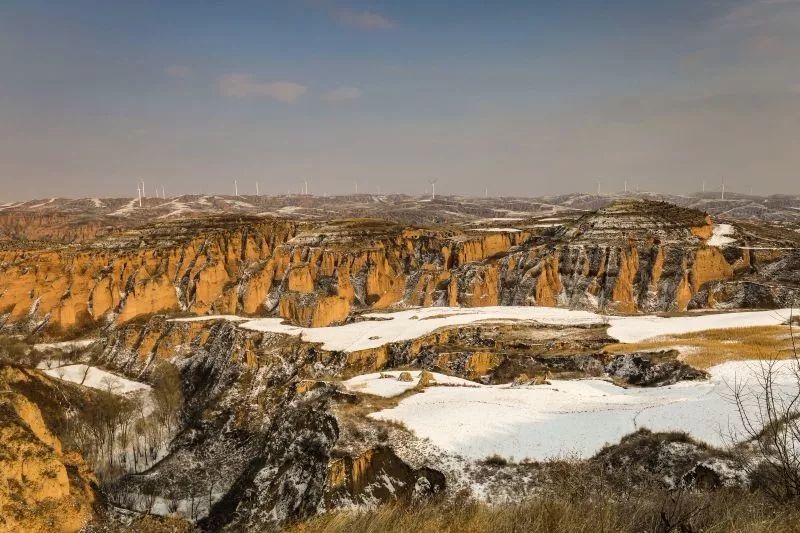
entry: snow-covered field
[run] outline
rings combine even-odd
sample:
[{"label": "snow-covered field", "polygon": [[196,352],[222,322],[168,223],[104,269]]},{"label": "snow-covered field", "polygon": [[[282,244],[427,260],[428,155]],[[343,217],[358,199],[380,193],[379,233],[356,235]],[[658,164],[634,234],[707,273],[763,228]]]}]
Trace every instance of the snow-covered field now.
[{"label": "snow-covered field", "polygon": [[[401,421],[420,438],[426,438],[443,450],[477,460],[495,454],[520,460],[524,458],[539,460],[568,455],[591,457],[607,443],[616,443],[625,435],[643,427],[656,431],[684,431],[701,440],[717,446],[728,443],[727,439],[741,430],[738,412],[732,400],[732,387],[738,383],[751,393],[758,391],[758,377],[762,369],[762,362],[730,362],[711,368],[709,382],[682,382],[669,387],[624,389],[604,380],[552,381],[551,385],[516,387],[507,386],[447,387],[432,387],[401,401],[397,407],[371,414],[376,419]],[[787,393],[797,388],[791,371],[794,361],[777,362],[780,372],[777,384]]]},{"label": "snow-covered field", "polygon": [[601,323],[603,319],[595,313],[556,308],[519,306],[462,308],[446,307],[432,307],[389,313],[372,313],[365,315],[369,320],[339,326],[316,328],[304,328],[284,324],[282,319],[272,318],[251,320],[240,325],[244,329],[301,336],[307,342],[322,343],[322,348],[331,351],[344,351],[349,352],[379,347],[389,343],[416,339],[443,327],[463,325],[485,320],[505,321],[534,320],[543,324],[560,325],[571,325]]},{"label": "snow-covered field", "polygon": [[241,321],[247,321],[252,320],[245,317],[241,317],[233,315],[203,315],[201,316],[169,319],[168,322],[198,322],[216,320]]},{"label": "snow-covered field", "polygon": [[83,348],[87,347],[101,340],[97,338],[90,338],[88,339],[84,339],[54,343],[42,343],[34,345],[34,349],[38,351],[55,350],[67,350]]},{"label": "snow-covered field", "polygon": [[[348,391],[370,394],[387,398],[397,396],[415,387],[419,381],[421,371],[409,371],[413,381],[399,381],[398,378],[402,371],[389,371],[381,373],[374,373],[357,376],[342,383]],[[476,383],[467,380],[438,373],[431,373],[434,380],[433,385],[461,386],[478,387]],[[381,377],[382,375],[392,377]]]},{"label": "snow-covered field", "polygon": [[719,313],[690,316],[669,317],[643,316],[613,317],[609,319],[610,327],[607,333],[621,342],[628,343],[640,342],[646,339],[668,335],[677,335],[708,330],[758,326],[773,326],[787,323],[791,314],[797,315],[800,311],[786,308],[766,311]]},{"label": "snow-covered field", "polygon": [[37,367],[49,376],[96,389],[107,390],[116,394],[126,394],[141,391],[149,391],[151,387],[143,383],[136,382],[95,367],[88,367],[84,364],[75,364],[56,367],[48,367],[46,362],[42,362]]},{"label": "snow-covered field", "polygon": [[[725,328],[778,325],[787,322],[791,309],[750,312],[721,313],[674,317],[638,316],[606,317],[590,312],[546,307],[513,306],[468,308],[434,307],[387,313],[372,313],[365,315],[369,320],[344,325],[318,328],[307,328],[288,325],[278,318],[255,319],[244,322],[239,326],[245,329],[299,336],[307,342],[321,343],[324,350],[349,352],[379,347],[394,342],[412,340],[428,334],[440,328],[470,324],[481,321],[514,321],[529,320],[551,325],[572,325],[610,323],[608,334],[622,342],[635,342],[654,337]],[[182,321],[217,319],[243,320],[239,317],[218,316],[176,319]]]}]

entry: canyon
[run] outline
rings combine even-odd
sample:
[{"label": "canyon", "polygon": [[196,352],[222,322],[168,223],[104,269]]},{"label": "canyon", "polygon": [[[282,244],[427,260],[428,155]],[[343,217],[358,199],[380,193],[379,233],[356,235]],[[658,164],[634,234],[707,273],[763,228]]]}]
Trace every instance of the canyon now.
[{"label": "canyon", "polygon": [[[680,328],[664,337],[664,349],[644,350],[615,333],[628,316],[666,320],[719,314],[722,331],[725,316],[758,309],[791,309],[800,289],[800,235],[793,219],[779,216],[778,199],[765,200],[773,220],[747,214],[755,199],[741,199],[737,217],[651,197],[521,199],[496,203],[445,197],[437,200],[366,196],[340,199],[338,217],[326,212],[332,201],[321,198],[179,198],[138,207],[129,199],[35,202],[4,206],[0,214],[0,328],[3,341],[0,385],[5,479],[0,494],[5,529],[47,530],[57,515],[65,517],[61,529],[75,532],[88,523],[134,524],[169,514],[205,531],[261,530],[294,524],[320,513],[393,501],[420,501],[469,489],[485,498],[519,498],[546,466],[515,464],[527,480],[512,488],[501,483],[502,467],[487,475],[479,457],[464,457],[430,444],[387,414],[416,398],[434,398],[450,387],[513,387],[534,391],[587,378],[606,380],[601,387],[654,388],[704,383],[714,372],[688,363]],[[108,451],[86,450],[76,427],[92,427],[92,406],[113,402],[131,416],[114,422]],[[386,397],[347,386],[346,379],[375,373],[401,393]],[[792,314],[763,323],[784,350]],[[140,385],[122,389],[108,381],[86,382],[91,367]],[[699,464],[699,459],[669,474],[675,480]],[[714,459],[734,469],[722,452]]]}]

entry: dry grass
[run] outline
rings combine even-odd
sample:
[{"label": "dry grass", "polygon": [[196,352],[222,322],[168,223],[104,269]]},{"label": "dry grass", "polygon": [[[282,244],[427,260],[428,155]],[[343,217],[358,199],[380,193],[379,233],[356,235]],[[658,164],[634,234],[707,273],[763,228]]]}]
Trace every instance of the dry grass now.
[{"label": "dry grass", "polygon": [[294,527],[293,531],[305,533],[384,533],[413,531],[417,533],[452,532],[466,533],[501,532],[627,532],[670,531],[743,532],[782,532],[797,531],[800,527],[800,510],[795,506],[778,507],[756,494],[719,491],[709,494],[691,494],[669,495],[658,491],[622,499],[587,498],[578,500],[556,496],[541,496],[516,504],[493,505],[456,498],[450,502],[437,502],[414,506],[389,505],[367,512],[338,512],[321,515]]},{"label": "dry grass", "polygon": [[665,336],[642,342],[613,344],[605,347],[604,352],[613,354],[637,351],[653,351],[677,348],[682,352],[681,360],[695,368],[706,369],[718,364],[729,361],[768,359],[784,359],[792,356],[792,346],[789,326],[757,326],[752,327],[709,330],[672,336]]}]

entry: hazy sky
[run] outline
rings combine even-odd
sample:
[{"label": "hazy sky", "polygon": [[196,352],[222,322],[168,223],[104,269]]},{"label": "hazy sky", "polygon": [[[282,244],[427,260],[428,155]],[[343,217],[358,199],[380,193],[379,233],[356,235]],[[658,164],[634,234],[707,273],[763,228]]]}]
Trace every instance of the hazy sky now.
[{"label": "hazy sky", "polygon": [[535,195],[576,191],[621,189],[624,180],[650,191],[685,192],[699,189],[702,179],[715,188],[724,177],[730,189],[800,193],[800,0],[460,0],[351,1],[347,0],[160,1],[132,0],[4,0],[0,7],[0,201],[57,196],[135,196],[137,179],[165,185],[168,193],[231,192],[236,178],[243,193],[254,193],[257,180],[263,192],[284,193],[308,178],[312,193],[351,192],[357,180],[361,191],[421,193],[430,179],[438,179],[437,192],[446,193]]}]

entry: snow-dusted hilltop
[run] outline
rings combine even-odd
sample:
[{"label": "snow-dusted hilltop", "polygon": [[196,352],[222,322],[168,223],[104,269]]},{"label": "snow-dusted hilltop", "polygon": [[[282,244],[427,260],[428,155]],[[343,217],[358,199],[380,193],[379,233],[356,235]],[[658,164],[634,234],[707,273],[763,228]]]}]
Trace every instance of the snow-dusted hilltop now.
[{"label": "snow-dusted hilltop", "polygon": [[741,223],[719,224],[702,212],[665,203],[625,199],[590,213],[527,218],[497,229],[493,218],[485,221],[491,231],[480,231],[481,219],[458,225],[419,227],[374,219],[303,220],[249,215],[166,219],[132,229],[116,230],[82,244],[64,245],[15,239],[0,252],[0,307],[5,324],[27,332],[42,328],[89,329],[109,323],[118,324],[153,313],[228,314],[256,317],[280,317],[295,325],[317,327],[343,323],[361,311],[436,306],[536,306],[559,307],[605,313],[670,312],[690,309],[786,307],[797,294],[799,233]]}]

